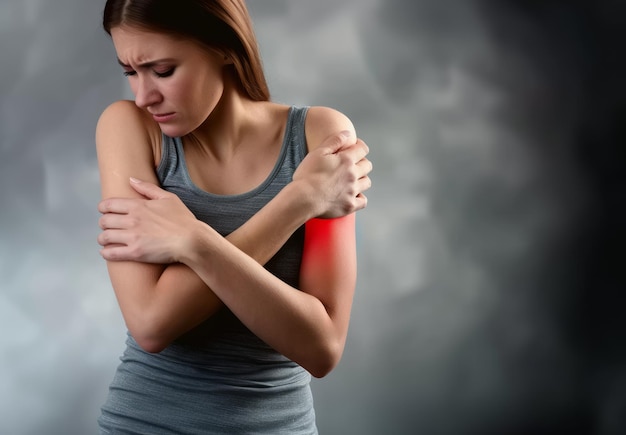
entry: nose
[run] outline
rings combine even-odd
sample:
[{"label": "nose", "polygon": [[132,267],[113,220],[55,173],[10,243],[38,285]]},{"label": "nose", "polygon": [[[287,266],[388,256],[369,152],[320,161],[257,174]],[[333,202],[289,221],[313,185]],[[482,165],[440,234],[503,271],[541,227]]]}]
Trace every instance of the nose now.
[{"label": "nose", "polygon": [[138,78],[135,89],[135,104],[139,107],[145,109],[153,105],[158,104],[161,100],[161,95],[154,83],[150,79],[142,78]]}]

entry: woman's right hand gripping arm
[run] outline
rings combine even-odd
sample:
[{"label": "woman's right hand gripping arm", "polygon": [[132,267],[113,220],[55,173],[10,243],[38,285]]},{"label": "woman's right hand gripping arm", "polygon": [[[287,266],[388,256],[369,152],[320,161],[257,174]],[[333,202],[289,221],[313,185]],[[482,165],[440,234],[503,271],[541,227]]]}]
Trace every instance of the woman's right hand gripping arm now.
[{"label": "woman's right hand gripping arm", "polygon": [[[307,155],[294,175],[294,180],[247,222],[227,237],[230,242],[261,264],[265,264],[300,226],[312,217],[340,217],[366,207],[367,199],[362,193],[370,187],[368,174],[372,165],[365,157],[368,152],[367,146],[361,141],[351,145],[345,143],[344,136],[329,137],[324,145]],[[109,275],[126,324],[131,334],[142,348],[150,352],[159,352],[175,339],[208,318],[222,307],[222,303],[198,276],[188,266],[178,263],[165,265],[142,262],[139,253],[136,261],[107,261]],[[132,200],[125,203],[134,208],[147,199],[130,186],[129,178],[133,177],[158,185],[155,169],[155,154],[161,145],[161,134],[158,128],[148,127],[152,121],[130,101],[120,101],[109,106],[103,113],[98,123],[96,139],[103,203],[109,198],[127,198]]]}]

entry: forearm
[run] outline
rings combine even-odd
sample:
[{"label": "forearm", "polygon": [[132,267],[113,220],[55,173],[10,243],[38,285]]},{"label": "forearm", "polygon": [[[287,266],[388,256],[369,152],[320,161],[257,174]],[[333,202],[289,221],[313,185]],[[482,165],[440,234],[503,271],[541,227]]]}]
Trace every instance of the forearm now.
[{"label": "forearm", "polygon": [[253,332],[276,350],[304,367],[316,376],[323,376],[336,364],[342,352],[347,329],[342,327],[346,322],[338,321],[331,316],[332,312],[315,296],[290,286],[272,274],[235,246],[224,239],[211,228],[203,225],[194,235],[194,249],[188,249],[188,255],[181,260],[191,268],[215,293],[234,314]]},{"label": "forearm", "polygon": [[310,200],[305,193],[304,185],[293,182],[286,186],[265,206],[260,210],[246,223],[226,237],[226,239],[261,265],[267,263],[287,241],[292,234],[316,214]]},{"label": "forearm", "polygon": [[[211,316],[223,306],[222,302],[196,272],[184,264],[177,263],[166,266],[155,284],[153,291],[143,292],[144,304],[139,297],[135,302],[141,311],[143,329],[142,338],[146,348],[152,351],[159,351],[172,341]],[[281,248],[288,239],[310,216],[310,207],[298,186],[288,185],[271,201],[248,221],[226,238],[233,246],[245,253],[256,263],[263,265]]]}]

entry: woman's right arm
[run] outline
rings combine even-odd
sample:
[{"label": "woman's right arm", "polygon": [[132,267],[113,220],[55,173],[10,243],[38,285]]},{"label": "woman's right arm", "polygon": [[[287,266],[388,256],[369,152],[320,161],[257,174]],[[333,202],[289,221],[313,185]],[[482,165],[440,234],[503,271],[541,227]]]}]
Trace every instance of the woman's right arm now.
[{"label": "woman's right arm", "polygon": [[[222,307],[222,303],[198,276],[188,267],[180,263],[161,265],[129,261],[108,261],[107,265],[111,282],[128,329],[140,346],[149,352],[158,352],[179,336],[201,323]],[[154,146],[160,146],[160,132],[149,132],[145,113],[128,100],[112,104],[101,116],[96,133],[96,140],[103,198],[127,198],[144,199],[130,186],[129,178],[134,177],[159,185],[154,168]],[[261,264],[265,264],[298,228],[311,218],[321,214],[338,215],[364,207],[363,197],[360,204],[328,204],[326,198],[316,194],[316,189],[328,190],[342,184],[337,180],[319,177],[302,177],[287,186],[271,201],[247,222],[227,237],[229,241]],[[322,174],[330,168],[324,167],[324,159],[309,159],[308,172]]]}]

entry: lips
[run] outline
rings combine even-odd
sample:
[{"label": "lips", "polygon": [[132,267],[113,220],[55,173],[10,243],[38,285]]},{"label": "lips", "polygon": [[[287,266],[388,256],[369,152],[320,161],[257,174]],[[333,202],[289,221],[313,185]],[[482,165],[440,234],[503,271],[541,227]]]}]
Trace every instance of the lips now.
[{"label": "lips", "polygon": [[152,115],[154,120],[158,123],[162,123],[167,122],[173,119],[176,113],[172,112],[171,113],[155,114]]}]

